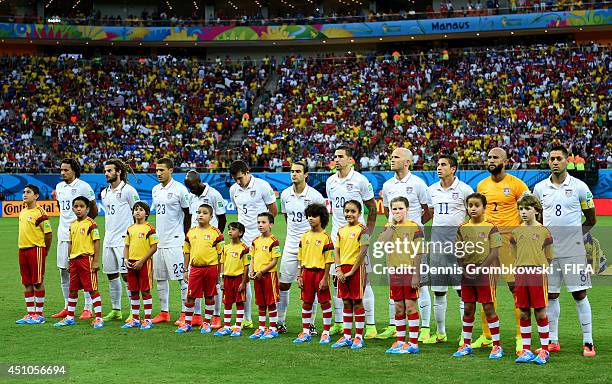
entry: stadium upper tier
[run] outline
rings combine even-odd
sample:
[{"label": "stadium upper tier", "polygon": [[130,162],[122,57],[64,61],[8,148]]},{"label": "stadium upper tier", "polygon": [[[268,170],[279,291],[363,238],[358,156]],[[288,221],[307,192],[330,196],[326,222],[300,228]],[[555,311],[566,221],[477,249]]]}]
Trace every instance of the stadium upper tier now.
[{"label": "stadium upper tier", "polygon": [[513,168],[545,167],[549,147],[560,142],[585,159],[588,167],[604,166],[612,151],[609,137],[612,64],[609,47],[558,44],[530,46],[504,46],[483,50],[460,49],[448,51],[448,56],[434,50],[413,55],[321,56],[317,58],[288,57],[236,63],[220,59],[204,62],[189,58],[160,57],[156,59],[106,56],[89,62],[67,56],[1,57],[0,79],[3,103],[0,108],[0,169],[8,171],[50,172],[64,156],[79,156],[87,172],[100,171],[103,161],[113,156],[125,159],[136,171],[150,172],[157,158],[171,155],[182,168],[224,170],[233,159],[244,158],[256,169],[276,170],[297,159],[307,158],[312,169],[329,169],[334,147],[344,142],[354,146],[359,167],[370,170],[387,169],[392,148],[403,145],[414,150],[416,169],[433,169],[435,156],[444,151],[456,152],[464,168],[481,168],[488,148],[499,146],[507,148]]}]

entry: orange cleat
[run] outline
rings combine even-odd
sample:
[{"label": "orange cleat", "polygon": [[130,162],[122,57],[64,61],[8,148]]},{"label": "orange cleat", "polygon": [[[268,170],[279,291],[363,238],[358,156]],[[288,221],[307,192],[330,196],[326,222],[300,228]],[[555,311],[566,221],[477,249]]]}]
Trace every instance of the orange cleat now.
[{"label": "orange cleat", "polygon": [[68,310],[65,308],[59,312],[50,316],[53,318],[65,318],[68,314]]},{"label": "orange cleat", "polygon": [[198,326],[202,325],[202,318],[201,314],[197,314],[199,315],[193,315],[192,320],[192,326]]},{"label": "orange cleat", "polygon": [[213,319],[211,327],[213,329],[218,329],[222,327],[222,325],[221,321],[220,316],[213,316]]},{"label": "orange cleat", "polygon": [[93,318],[93,314],[92,314],[91,310],[84,309],[79,318],[79,319],[84,320]]},{"label": "orange cleat", "polygon": [[180,316],[174,323],[174,325],[181,326],[185,324],[185,313],[183,312],[181,312]]},{"label": "orange cleat", "polygon": [[551,353],[555,352],[555,353],[560,351],[560,344],[558,343],[549,343],[548,347],[548,351]]},{"label": "orange cleat", "polygon": [[583,356],[588,357],[592,357],[596,356],[596,352],[594,347],[593,344],[588,343],[585,343],[584,347],[583,345]]},{"label": "orange cleat", "polygon": [[152,323],[155,324],[165,322],[169,322],[171,321],[169,312],[160,312],[154,319],[153,317]]}]

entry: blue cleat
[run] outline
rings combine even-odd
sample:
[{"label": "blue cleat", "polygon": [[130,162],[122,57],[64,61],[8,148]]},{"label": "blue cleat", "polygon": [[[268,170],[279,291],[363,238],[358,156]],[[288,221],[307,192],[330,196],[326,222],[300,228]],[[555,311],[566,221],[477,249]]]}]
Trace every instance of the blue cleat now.
[{"label": "blue cleat", "polygon": [[323,333],[320,338],[319,343],[319,344],[326,345],[330,343],[331,339],[330,335],[327,333]]},{"label": "blue cleat", "polygon": [[489,356],[490,359],[500,359],[504,356],[504,352],[501,346],[494,346]]},{"label": "blue cleat", "polygon": [[464,344],[451,356],[456,357],[461,357],[465,356],[473,354],[472,353],[472,348],[470,344]]},{"label": "blue cleat", "polygon": [[140,328],[141,326],[141,322],[137,320],[132,319],[132,320],[128,322],[121,326],[122,329],[136,328]]},{"label": "blue cleat", "polygon": [[178,328],[175,332],[176,333],[181,333],[179,334],[186,333],[193,331],[192,330],[192,326],[186,324]]},{"label": "blue cleat", "polygon": [[92,322],[92,324],[94,329],[100,329],[104,327],[104,320],[101,319],[97,319]]},{"label": "blue cleat", "polygon": [[269,329],[268,329],[260,339],[261,340],[267,340],[280,337],[279,336],[279,334],[277,331],[273,331]]},{"label": "blue cleat", "polygon": [[54,324],[55,327],[74,326],[76,323],[74,319],[75,318],[65,318],[65,319],[58,322]]},{"label": "blue cleat", "polygon": [[418,344],[406,343],[399,349],[399,354],[416,354],[420,352],[420,350],[418,346]]},{"label": "blue cleat", "polygon": [[31,322],[33,317],[30,315],[28,314],[23,317],[15,321],[16,324],[21,324],[19,325],[28,324],[32,324],[29,322]]},{"label": "blue cleat", "polygon": [[293,343],[298,344],[306,342],[310,342],[312,338],[310,335],[311,334],[301,333],[298,336],[298,337],[293,340]]},{"label": "blue cleat", "polygon": [[142,324],[140,328],[140,330],[149,330],[153,328],[153,324],[151,320],[144,320],[144,322],[142,322]]},{"label": "blue cleat", "polygon": [[27,324],[34,325],[40,324],[44,324],[45,323],[45,319],[43,316],[37,315],[33,315],[27,322]]},{"label": "blue cleat", "polygon": [[523,351],[519,352],[519,356],[515,361],[515,363],[527,363],[532,362],[535,358],[536,357],[531,350],[521,350]]},{"label": "blue cleat", "polygon": [[361,338],[357,338],[357,337],[352,340],[352,342],[351,349],[354,350],[360,349],[364,347],[365,345],[365,341]]},{"label": "blue cleat", "polygon": [[385,353],[388,354],[399,354],[400,349],[407,343],[403,341],[396,341],[391,347],[387,349]]},{"label": "blue cleat", "polygon": [[205,322],[200,326],[200,333],[203,334],[208,334],[212,332],[212,328],[210,324]]},{"label": "blue cleat", "polygon": [[238,337],[242,336],[242,329],[241,327],[235,326],[236,327],[232,328],[232,333],[231,331],[230,337]]},{"label": "blue cleat", "polygon": [[332,344],[332,348],[350,347],[352,344],[352,340],[350,339],[348,339],[343,336],[336,342],[337,343]]},{"label": "blue cleat", "polygon": [[535,352],[537,352],[537,356],[533,359],[533,362],[539,365],[542,365],[548,363],[549,359],[549,351],[543,350],[544,349],[540,349]]},{"label": "blue cleat", "polygon": [[222,328],[214,333],[214,336],[227,336],[231,334],[233,332],[228,328]]},{"label": "blue cleat", "polygon": [[260,338],[264,335],[265,331],[261,329],[257,329],[253,334],[249,336],[249,339],[255,340],[258,339],[262,339]]}]

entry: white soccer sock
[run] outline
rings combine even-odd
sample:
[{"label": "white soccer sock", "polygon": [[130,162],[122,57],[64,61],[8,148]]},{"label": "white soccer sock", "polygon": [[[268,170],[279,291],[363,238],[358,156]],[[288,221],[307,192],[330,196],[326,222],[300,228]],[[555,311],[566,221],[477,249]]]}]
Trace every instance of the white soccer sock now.
[{"label": "white soccer sock", "polygon": [[373,291],[371,286],[369,282],[365,286],[363,302],[365,313],[366,325],[371,325],[375,324],[375,299]]},{"label": "white soccer sock", "polygon": [[201,298],[197,298],[196,300],[195,298],[194,310],[194,314],[196,315],[200,315],[202,314],[201,309],[201,304],[202,300]]},{"label": "white soccer sock", "polygon": [[89,292],[84,292],[84,310],[88,310],[91,311],[92,309],[92,300],[91,296]]},{"label": "white soccer sock", "polygon": [[246,288],[246,293],[245,312],[245,316],[244,316],[246,321],[252,321],[251,315],[252,305],[252,292],[251,283],[247,281]]},{"label": "white soccer sock", "polygon": [[557,299],[548,299],[547,315],[549,320],[549,328],[550,332],[549,337],[550,342],[554,343],[558,343],[559,340],[558,335],[558,322],[560,315],[560,305],[558,297]]},{"label": "white soccer sock", "polygon": [[121,310],[122,288],[121,283],[121,279],[122,278],[118,277],[109,281],[109,293],[110,291],[112,310]]},{"label": "white soccer sock", "polygon": [[[337,291],[337,287],[334,287],[333,297],[334,311],[334,322],[337,323],[343,323],[343,300],[339,298],[338,299]],[[313,318],[315,313],[314,308],[313,309]]]},{"label": "white soccer sock", "polygon": [[419,288],[419,296],[418,301],[421,323],[421,328],[430,328],[431,306],[431,299],[429,290],[427,286]]},{"label": "white soccer sock", "polygon": [[215,304],[213,316],[220,316],[222,303],[222,291],[219,284],[216,284],[217,295],[215,297]]},{"label": "white soccer sock", "polygon": [[315,295],[315,299],[312,306],[311,323],[313,325],[315,325],[316,316],[318,307],[319,306],[318,299],[318,295]]},{"label": "white soccer sock", "polygon": [[437,334],[446,334],[445,327],[445,319],[447,304],[447,295],[440,296],[434,295],[434,315],[437,325]]},{"label": "white soccer sock", "polygon": [[181,279],[179,281],[181,292],[181,300],[182,302],[181,311],[184,313],[187,309],[185,305],[185,302],[187,297],[188,283]]},{"label": "white soccer sock", "polygon": [[286,320],[286,315],[289,302],[290,298],[290,290],[280,290],[279,299],[278,304],[277,302],[278,316],[279,323],[284,324]]},{"label": "white soccer sock", "polygon": [[463,319],[464,315],[464,303],[460,298],[459,305],[460,315],[460,319]]},{"label": "white soccer sock", "polygon": [[390,299],[389,298],[388,303],[389,321],[389,325],[392,326],[397,326],[395,318],[395,304],[394,300]]},{"label": "white soccer sock", "polygon": [[64,299],[65,305],[64,303],[64,308],[68,308],[69,287],[69,271],[66,269],[60,269],[60,283]]},{"label": "white soccer sock", "polygon": [[164,312],[168,312],[169,310],[169,285],[168,280],[157,280],[157,291],[160,303],[160,310]]},{"label": "white soccer sock", "polygon": [[593,344],[592,331],[592,315],[590,303],[587,296],[583,300],[576,300],[576,307],[583,334],[583,343]]}]

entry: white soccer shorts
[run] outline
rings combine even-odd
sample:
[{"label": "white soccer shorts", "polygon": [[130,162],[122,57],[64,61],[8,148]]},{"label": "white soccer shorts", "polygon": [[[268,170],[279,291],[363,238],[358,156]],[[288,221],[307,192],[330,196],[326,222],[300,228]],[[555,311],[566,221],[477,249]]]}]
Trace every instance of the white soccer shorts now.
[{"label": "white soccer shorts", "polygon": [[583,255],[578,256],[558,258],[554,258],[551,264],[552,268],[552,272],[548,277],[548,293],[560,293],[562,282],[565,282],[567,289],[570,293],[588,289],[592,287],[591,282],[590,271],[586,269],[588,265],[586,258],[587,257]]},{"label": "white soccer shorts", "polygon": [[186,269],[184,265],[184,256],[182,251],[182,247],[172,247],[170,248],[158,248],[153,257],[153,278],[156,280],[178,280],[183,279],[183,274]]},{"label": "white soccer shorts", "polygon": [[103,274],[117,274],[115,273],[127,274],[127,268],[125,264],[124,257],[124,246],[120,246],[116,247],[103,247],[102,268]]},{"label": "white soccer shorts", "polygon": [[57,250],[56,254],[57,262],[57,267],[61,269],[68,269],[69,263],[69,258],[68,251],[69,241],[58,241],[57,244]]}]

